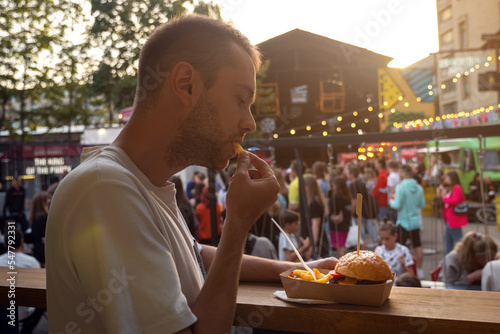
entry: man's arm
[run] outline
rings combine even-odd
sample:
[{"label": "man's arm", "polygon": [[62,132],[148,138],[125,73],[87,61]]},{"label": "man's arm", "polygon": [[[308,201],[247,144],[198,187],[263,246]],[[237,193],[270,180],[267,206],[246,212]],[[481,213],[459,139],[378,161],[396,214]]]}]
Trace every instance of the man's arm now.
[{"label": "man's arm", "polygon": [[[279,282],[279,274],[289,269],[303,268],[302,263],[275,260],[257,257],[249,255],[243,255],[240,276],[240,281],[259,282]],[[308,262],[308,264],[311,268],[334,269],[337,262],[336,258],[331,257],[316,261]],[[203,245],[202,258],[206,269],[210,272],[210,264],[214,257],[217,248],[213,247],[214,246]]]},{"label": "man's arm", "polygon": [[[241,152],[238,157],[238,165],[228,192],[226,200],[227,213],[221,240],[217,249],[208,247],[204,247],[202,254],[203,261],[209,271],[202,289],[191,309],[198,319],[191,329],[194,333],[221,333],[230,332],[235,310],[237,290],[242,264],[243,251],[249,229],[261,214],[266,209],[276,202],[279,186],[269,166],[256,156],[247,152]],[[249,170],[253,164],[256,170]]]}]

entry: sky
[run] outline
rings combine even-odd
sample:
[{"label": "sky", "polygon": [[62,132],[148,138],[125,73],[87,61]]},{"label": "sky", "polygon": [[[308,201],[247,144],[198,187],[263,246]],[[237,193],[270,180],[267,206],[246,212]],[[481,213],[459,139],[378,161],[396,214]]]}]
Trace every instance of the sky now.
[{"label": "sky", "polygon": [[224,20],[229,20],[255,44],[259,43],[297,28],[370,50],[394,58],[389,66],[403,68],[425,57],[430,53],[438,51],[438,41],[436,7],[436,0],[251,0],[213,0],[221,6],[221,13]]}]

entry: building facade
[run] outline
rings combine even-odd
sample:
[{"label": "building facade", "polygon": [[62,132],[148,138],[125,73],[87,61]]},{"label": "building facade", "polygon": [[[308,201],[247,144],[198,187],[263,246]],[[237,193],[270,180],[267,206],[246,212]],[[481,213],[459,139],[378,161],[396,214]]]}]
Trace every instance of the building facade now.
[{"label": "building facade", "polygon": [[495,111],[498,107],[500,94],[495,91],[485,91],[480,88],[481,75],[489,72],[498,71],[499,62],[498,55],[494,49],[484,49],[485,42],[483,34],[496,34],[500,29],[500,1],[496,0],[479,1],[473,0],[437,0],[437,5],[439,41],[439,51],[436,55],[437,86],[433,87],[433,91],[438,97],[440,115],[458,114],[462,113],[471,115],[472,112],[492,107]]}]

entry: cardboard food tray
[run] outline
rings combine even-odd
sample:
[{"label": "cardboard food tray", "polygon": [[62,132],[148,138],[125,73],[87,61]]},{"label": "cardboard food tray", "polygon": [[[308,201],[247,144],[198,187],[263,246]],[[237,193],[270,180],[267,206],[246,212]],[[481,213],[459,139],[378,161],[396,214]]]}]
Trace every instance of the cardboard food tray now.
[{"label": "cardboard food tray", "polygon": [[[389,297],[393,284],[395,273],[392,274],[392,280],[389,280],[385,283],[369,285],[351,285],[318,283],[314,282],[291,278],[289,276],[293,270],[287,270],[279,275],[288,298],[299,298],[325,300],[340,303],[371,306],[381,306]],[[328,274],[330,270],[320,269],[319,271],[324,274]]]}]

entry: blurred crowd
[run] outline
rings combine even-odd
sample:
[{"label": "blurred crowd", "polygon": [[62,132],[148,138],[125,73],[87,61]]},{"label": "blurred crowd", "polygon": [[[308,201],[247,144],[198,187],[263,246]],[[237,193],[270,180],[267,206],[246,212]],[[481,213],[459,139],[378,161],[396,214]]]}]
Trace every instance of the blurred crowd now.
[{"label": "blurred crowd", "polygon": [[[429,170],[422,165],[406,164],[393,160],[378,159],[375,163],[351,162],[329,167],[322,161],[316,161],[310,167],[295,160],[286,168],[277,167],[273,169],[281,188],[277,201],[256,221],[248,235],[245,254],[280,260],[297,261],[297,256],[290,245],[290,240],[305,260],[334,256],[339,257],[356,249],[358,229],[361,235],[360,248],[372,250],[381,256],[397,275],[396,286],[420,286],[420,281],[424,276],[422,265],[424,259],[420,235],[422,227],[422,209],[426,206],[423,187],[426,183],[435,182],[437,191],[434,200],[438,202],[445,226],[445,253],[438,267],[430,273],[432,279],[458,286],[481,285],[483,290],[500,291],[500,260],[497,241],[475,232],[462,233],[462,228],[468,224],[467,215],[455,208],[465,201],[482,201],[479,174],[471,181],[467,197],[461,187],[458,174],[453,170],[443,174],[432,161]],[[60,180],[54,178],[48,189],[37,193],[33,198],[29,210],[25,208],[25,192],[20,179],[15,179],[7,190],[1,225],[3,233],[0,251],[0,265],[7,266],[9,259],[6,236],[8,226],[15,224],[17,267],[45,267],[45,231],[51,198]],[[214,192],[210,191],[207,173],[196,170],[185,185],[180,177],[174,176],[170,181],[175,184],[178,208],[194,238],[200,243],[216,245],[224,229],[225,199],[236,165],[231,163],[226,169],[215,174]],[[45,311],[30,309],[24,315],[26,333],[33,328]],[[482,185],[485,201],[492,201],[499,187],[486,176]],[[362,194],[361,210],[357,208],[357,194]],[[211,227],[212,215],[216,218],[216,227]],[[284,233],[273,224],[272,220],[278,222]]]},{"label": "blurred crowd", "polygon": [[[307,260],[331,256],[341,257],[345,253],[356,249],[358,228],[361,235],[360,248],[372,250],[384,258],[391,268],[401,279],[397,284],[417,286],[417,282],[424,278],[423,265],[424,258],[421,239],[422,219],[422,210],[426,205],[423,187],[427,184],[434,184],[437,190],[434,201],[440,201],[440,210],[445,226],[445,255],[438,267],[432,273],[435,279],[452,284],[481,284],[483,268],[494,268],[489,262],[497,257],[497,243],[487,236],[475,234],[475,242],[470,243],[470,235],[462,233],[462,228],[468,224],[466,213],[455,213],[454,208],[462,202],[473,199],[477,196],[471,182],[470,195],[466,196],[460,185],[458,174],[453,171],[443,174],[436,164],[431,163],[428,169],[422,164],[403,164],[399,161],[380,159],[374,163],[360,162],[347,162],[341,165],[329,167],[324,161],[316,161],[310,167],[295,160],[286,168],[273,168],[281,187],[277,202],[255,222],[249,234],[245,250],[246,254],[282,260],[297,261],[297,256],[290,245],[290,240],[302,257]],[[222,232],[225,213],[225,196],[236,165],[232,164],[215,176],[215,193],[211,200],[216,209],[217,235],[212,237],[210,198],[207,175],[201,171],[196,171],[184,186],[178,177],[171,178],[177,189],[177,202],[192,234],[201,243],[216,244]],[[357,214],[357,194],[363,195],[360,218]],[[485,178],[485,192],[496,191]],[[273,224],[273,218],[284,229],[284,234]],[[303,192],[301,192],[299,173],[302,173]],[[466,249],[467,254],[476,254],[468,257],[460,255]],[[473,273],[469,279],[463,279]],[[485,283],[485,288],[492,286]]]}]

